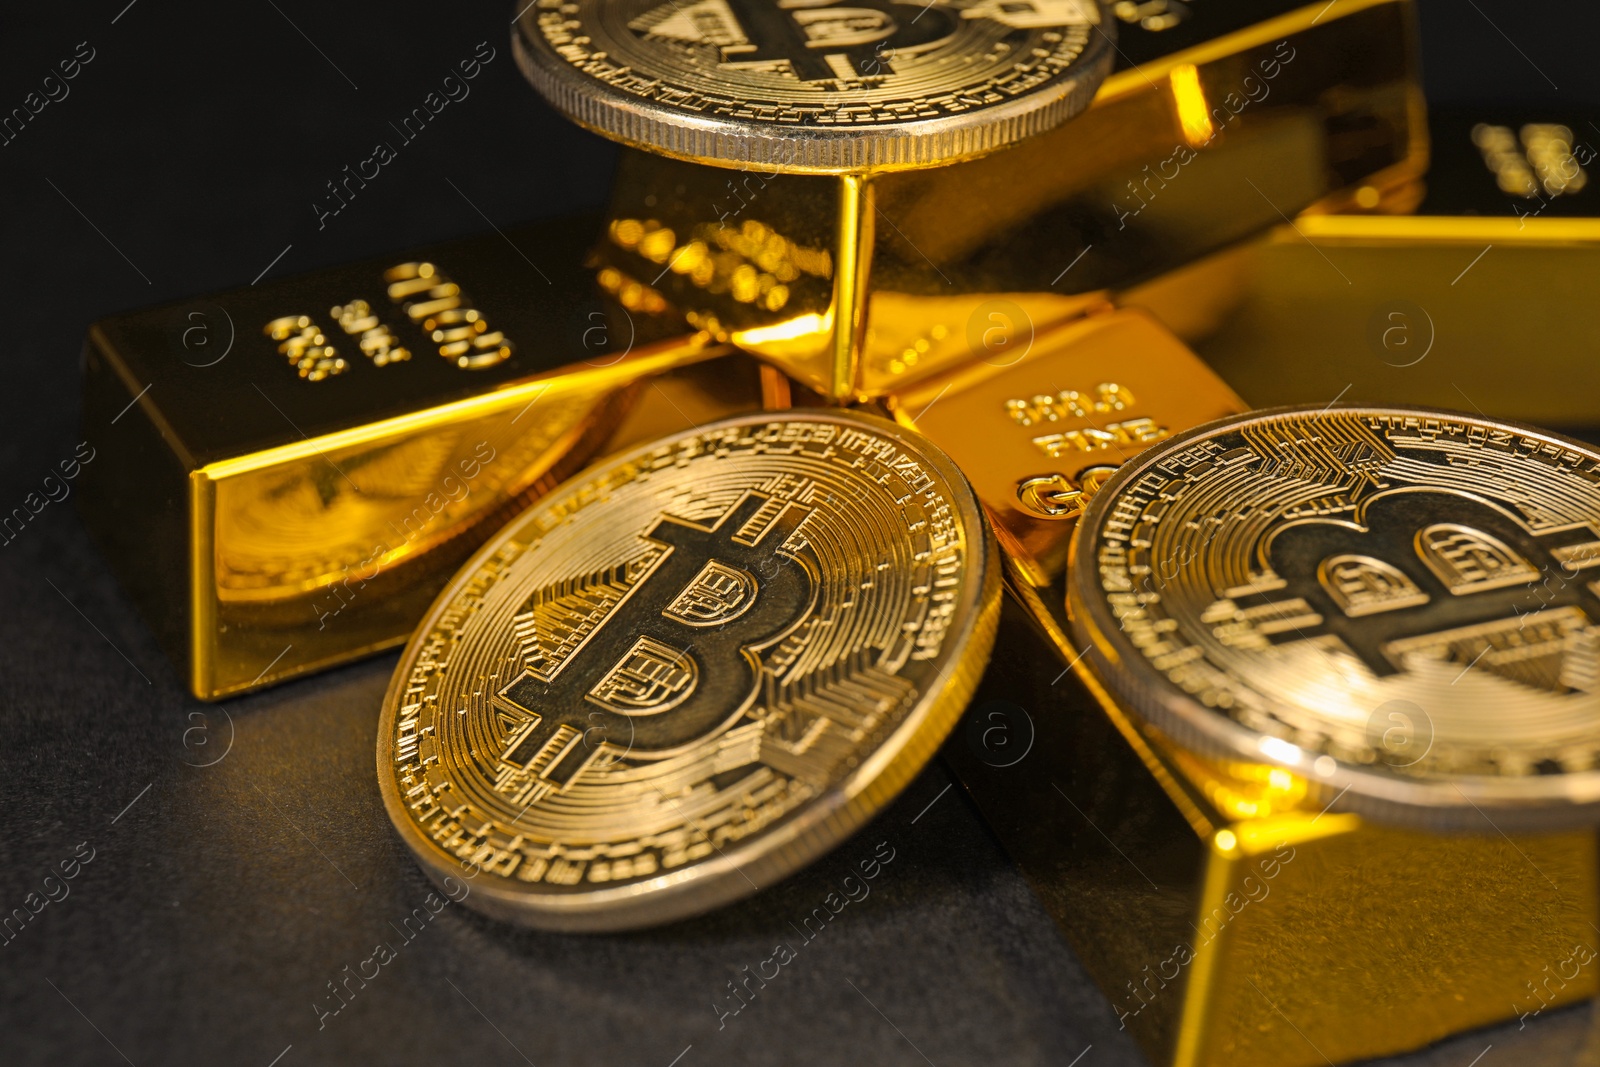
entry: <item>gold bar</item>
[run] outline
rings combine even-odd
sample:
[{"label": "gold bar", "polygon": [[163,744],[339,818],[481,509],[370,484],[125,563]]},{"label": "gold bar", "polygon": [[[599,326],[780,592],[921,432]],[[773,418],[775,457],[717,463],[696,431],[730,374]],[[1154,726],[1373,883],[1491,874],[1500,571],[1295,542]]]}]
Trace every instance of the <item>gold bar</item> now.
[{"label": "gold bar", "polygon": [[1378,208],[1390,189],[1413,186],[1427,156],[1410,4],[1406,0],[1352,0],[1336,5],[1268,4],[1241,23],[1238,13],[1199,14],[1173,37],[1125,26],[1121,47],[1141,61],[1109,76],[1089,110],[1061,127],[993,155],[945,167],[830,177],[723,168],[625,150],[600,257],[600,282],[632,309],[654,308],[775,362],[808,387],[838,399],[879,397],[1073,319],[1105,303],[1106,296],[1254,235],[1311,206]]},{"label": "gold bar", "polygon": [[945,755],[1127,1028],[1158,1067],[1308,1067],[1412,1051],[1464,1030],[1546,1011],[1596,995],[1600,945],[1596,839],[1592,832],[1537,835],[1440,836],[1373,825],[1350,815],[1298,810],[1261,767],[1260,788],[1251,796],[1229,787],[1128,720],[1082,667],[1060,671],[1079,655],[1050,609],[1065,593],[1013,583],[1006,600],[993,663]]},{"label": "gold bar", "polygon": [[[595,223],[582,219],[480,237],[102,320],[91,328],[86,346],[85,419],[97,460],[84,466],[79,503],[87,524],[197,697],[216,700],[398,644],[483,531],[594,453],[628,409],[628,387],[648,375],[717,355],[702,336],[672,336],[650,320],[609,309],[590,292],[591,276],[579,268]],[[546,281],[520,256],[516,246],[538,249],[552,276]]]},{"label": "gold bar", "polygon": [[1600,855],[1592,831],[1515,837],[1425,834],[1306,808],[1303,782],[1262,765],[1203,760],[1132,719],[1111,699],[1071,640],[1065,608],[1065,542],[1084,504],[1114,467],[1169,434],[1244,408],[1231,389],[1154,319],[1137,310],[1099,313],[1037,337],[1031,350],[1005,365],[977,364],[916,385],[888,401],[896,417],[950,451],[989,509],[1007,553],[1008,595],[994,660],[947,754],[961,779],[1119,1014],[1156,1064],[1174,1067],[1296,1067],[1392,1054],[1421,1047],[1447,1035],[1595,995],[1600,967]]},{"label": "gold bar", "polygon": [[[1221,375],[1255,406],[1343,399],[1425,404],[1461,409],[1581,431],[1600,426],[1600,361],[1593,358],[1600,316],[1593,294],[1600,289],[1600,218],[1306,216],[1237,252],[1211,258],[1162,281],[1121,294],[1118,302],[1150,311],[1190,342]],[[1550,373],[1529,374],[1530,361]]]},{"label": "gold bar", "polygon": [[615,428],[594,454],[598,457],[625,451],[696,426],[747,412],[784,410],[793,406],[792,385],[778,370],[736,351],[675,368],[642,381],[633,400]]},{"label": "gold bar", "polygon": [[[1256,406],[1325,401],[1335,396],[1471,409],[1582,433],[1600,427],[1600,413],[1590,399],[1600,390],[1600,364],[1590,357],[1600,325],[1591,295],[1600,283],[1600,136],[1586,116],[1526,107],[1431,109],[1428,117],[1431,163],[1425,180],[1394,203],[1420,215],[1307,215],[1258,239],[1115,295],[1116,303],[1148,310],[1189,343]],[[1528,353],[1555,374],[1527,374]]]}]

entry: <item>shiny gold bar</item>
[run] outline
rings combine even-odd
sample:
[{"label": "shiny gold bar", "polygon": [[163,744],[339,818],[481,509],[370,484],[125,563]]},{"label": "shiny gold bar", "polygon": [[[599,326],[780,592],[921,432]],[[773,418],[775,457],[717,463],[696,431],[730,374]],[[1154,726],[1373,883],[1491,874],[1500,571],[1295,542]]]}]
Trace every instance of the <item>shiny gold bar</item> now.
[{"label": "shiny gold bar", "polygon": [[1487,413],[1582,432],[1600,426],[1600,360],[1594,359],[1600,314],[1592,295],[1600,288],[1600,218],[1519,218],[1510,214],[1499,217],[1306,216],[1235,252],[1213,257],[1160,281],[1119,295],[1120,304],[1147,309],[1191,343],[1255,407],[1299,401],[1327,403],[1334,398],[1427,404]]},{"label": "shiny gold bar", "polygon": [[1397,190],[1413,189],[1426,155],[1411,6],[1403,0],[1353,0],[1336,5],[1267,4],[1242,21],[1235,8],[1199,13],[1170,46],[1137,27],[1125,28],[1121,47],[1141,60],[1110,76],[1085,114],[1016,147],[952,166],[830,177],[723,168],[625,150],[600,257],[600,282],[631,310],[657,309],[777,363],[806,386],[839,399],[887,395],[963,362],[1025,347],[1028,338],[1101,306],[1112,289],[1124,289],[1263,231],[1309,207],[1392,210]]},{"label": "shiny gold bar", "polygon": [[1157,1067],[1313,1067],[1411,1051],[1471,1028],[1540,1014],[1596,995],[1600,956],[1600,855],[1593,832],[1532,835],[1443,836],[1390,828],[1297,805],[1293,777],[1261,766],[1217,773],[1124,716],[1087,671],[1062,669],[1080,657],[1054,608],[1065,595],[1059,584],[1042,590],[1014,581],[1005,602],[993,661],[962,725],[943,752],[1129,1031]]},{"label": "shiny gold bar", "polygon": [[[79,503],[87,524],[197,697],[216,700],[398,644],[483,531],[595,452],[628,408],[628,387],[648,375],[717,355],[703,335],[665,335],[650,321],[602,305],[580,265],[595,222],[581,219],[475,238],[103,320],[91,327],[86,347],[85,415],[97,461],[84,467]],[[517,247],[538,248],[550,279],[532,269]]]},{"label": "shiny gold bar", "polygon": [[1121,309],[1094,314],[1037,338],[1033,348],[1009,365],[971,365],[918,384],[887,401],[896,418],[945,447],[972,480],[1006,547],[1009,588],[995,658],[946,756],[1129,1029],[1157,1064],[1175,1067],[1295,1067],[1387,1055],[1421,1047],[1450,1034],[1593,996],[1600,973],[1600,855],[1593,832],[1535,836],[1443,836],[1396,829],[1306,807],[1304,783],[1280,769],[1200,759],[1125,714],[1083,663],[1065,618],[1066,542],[1087,500],[1115,467],[1166,436],[1245,407],[1233,390],[1149,314]]}]

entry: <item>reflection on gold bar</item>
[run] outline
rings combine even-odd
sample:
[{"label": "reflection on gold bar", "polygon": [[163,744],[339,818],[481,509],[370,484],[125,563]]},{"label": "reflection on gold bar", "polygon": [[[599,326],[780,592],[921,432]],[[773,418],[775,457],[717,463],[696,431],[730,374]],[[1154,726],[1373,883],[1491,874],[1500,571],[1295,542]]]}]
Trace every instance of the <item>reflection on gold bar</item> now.
[{"label": "reflection on gold bar", "polygon": [[594,222],[582,219],[512,231],[513,242],[540,249],[552,276],[548,281],[496,234],[103,320],[90,330],[86,355],[85,418],[98,461],[84,468],[80,505],[91,530],[198,697],[214,700],[398,644],[483,531],[593,453],[628,408],[629,387],[641,377],[715,355],[702,336],[668,336],[590,295],[591,275],[579,268]]},{"label": "reflection on gold bar", "polygon": [[[1410,5],[1402,0],[1350,0],[1336,5],[1273,5],[1241,24],[1238,12],[1199,12],[1171,47],[1146,46],[1139,65],[1112,74],[1087,112],[1060,127],[990,156],[940,168],[833,177],[722,168],[625,151],[605,236],[598,249],[600,283],[637,314],[673,316],[776,362],[807,386],[837,398],[882,396],[1064,322],[1104,303],[1106,290],[1131,286],[1261,232],[1311,206],[1379,209],[1388,190],[1413,184],[1426,157]],[[1138,51],[1139,31],[1129,30],[1123,47]]]},{"label": "reflection on gold bar", "polygon": [[1600,219],[1307,216],[1232,255],[1213,258],[1163,281],[1125,293],[1120,302],[1149,310],[1189,340],[1224,379],[1255,406],[1346,400],[1430,404],[1582,431],[1600,426],[1600,305]]},{"label": "reflection on gold bar", "polygon": [[1292,774],[1259,766],[1211,767],[1130,721],[1081,663],[1056,605],[1065,603],[1061,584],[1037,590],[1021,579],[1008,592],[993,661],[945,755],[1108,999],[1122,1027],[1132,1032],[1157,1067],[1313,1067],[1411,1051],[1467,1029],[1540,1013],[1596,995],[1600,953],[1600,854],[1593,831],[1532,835],[1443,836],[1379,826],[1351,815],[1305,810]]}]

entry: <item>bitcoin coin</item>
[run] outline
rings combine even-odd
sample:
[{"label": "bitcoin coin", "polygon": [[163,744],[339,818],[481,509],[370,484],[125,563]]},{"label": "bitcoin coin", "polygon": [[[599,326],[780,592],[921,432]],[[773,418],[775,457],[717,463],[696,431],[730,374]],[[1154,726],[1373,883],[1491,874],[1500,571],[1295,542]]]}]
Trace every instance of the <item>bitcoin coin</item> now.
[{"label": "bitcoin coin", "polygon": [[452,581],[413,636],[384,699],[377,767],[387,810],[406,843],[434,879],[471,877],[470,905],[503,919],[551,929],[592,930],[637,927],[697,913],[764,887],[828,849],[881,808],[930,758],[963,709],[987,658],[998,616],[998,564],[991,534],[971,491],[950,460],[922,438],[882,420],[839,412],[744,416],[686,432],[589,468],[511,522]]},{"label": "bitcoin coin", "polygon": [[1337,408],[1267,410],[1210,423],[1151,448],[1124,466],[1099,492],[1079,529],[1069,581],[1069,611],[1090,663],[1121,705],[1182,747],[1214,756],[1282,767],[1305,779],[1315,803],[1402,824],[1491,832],[1494,827],[1536,829],[1590,821],[1600,810],[1600,455],[1587,445],[1518,425],[1422,408]]},{"label": "bitcoin coin", "polygon": [[1104,16],[1099,0],[849,0],[534,0],[518,17],[512,37],[519,63],[532,84],[565,115],[605,136],[666,154],[728,165],[763,164],[776,171],[828,173],[938,165],[991,151],[1058,125],[1084,109],[1112,63],[1114,22]]}]

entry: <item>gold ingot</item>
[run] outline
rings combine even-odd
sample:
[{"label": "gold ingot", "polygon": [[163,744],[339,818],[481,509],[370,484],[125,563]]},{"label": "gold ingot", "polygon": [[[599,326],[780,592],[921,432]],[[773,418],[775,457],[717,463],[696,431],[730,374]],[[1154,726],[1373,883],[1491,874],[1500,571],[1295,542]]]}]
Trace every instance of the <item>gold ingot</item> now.
[{"label": "gold ingot", "polygon": [[781,166],[683,161],[625,148],[610,212],[612,220],[595,253],[610,287],[633,283],[659,296],[664,312],[774,362],[805,385],[837,400],[890,395],[960,364],[987,359],[1102,305],[1112,290],[1123,290],[1265,231],[1304,210],[1393,210],[1425,167],[1426,146],[1411,7],[1407,0],[1357,0],[1335,6],[1275,4],[1245,27],[1221,26],[1202,44],[1175,51],[1154,31],[1124,26],[1119,47],[1141,64],[1111,74],[1088,109],[1056,128],[992,154],[942,167],[819,175],[784,173]]},{"label": "gold ingot", "polygon": [[1023,580],[1009,586],[992,664],[963,724],[943,751],[1126,1028],[1158,1067],[1311,1067],[1409,1052],[1465,1030],[1549,1011],[1596,995],[1600,970],[1600,852],[1593,832],[1438,835],[1369,823],[1358,816],[1299,806],[1294,776],[1257,766],[1211,768],[1130,720],[1089,674],[1065,668],[1081,656],[1052,607],[1061,590],[1034,590]]},{"label": "gold ingot", "polygon": [[[704,335],[651,333],[654,321],[604,307],[585,292],[591,275],[555,262],[581,263],[593,223],[579,220],[475,238],[427,250],[427,254],[373,261],[100,321],[89,331],[84,416],[97,459],[84,467],[79,500],[87,524],[197,697],[216,700],[399,644],[483,532],[596,452],[628,408],[629,387],[644,377],[716,356]],[[723,375],[757,407],[762,392],[751,364]],[[547,285],[517,247],[538,248],[557,281]]]},{"label": "gold ingot", "polygon": [[[1600,393],[1600,362],[1592,358],[1600,321],[1592,295],[1600,286],[1600,218],[1512,218],[1307,215],[1248,245],[1117,296],[1119,303],[1148,310],[1190,343],[1253,406],[1333,400],[1379,400],[1474,410],[1548,426],[1586,428],[1599,422],[1593,398]],[[1528,373],[1530,356],[1551,373]]]}]

